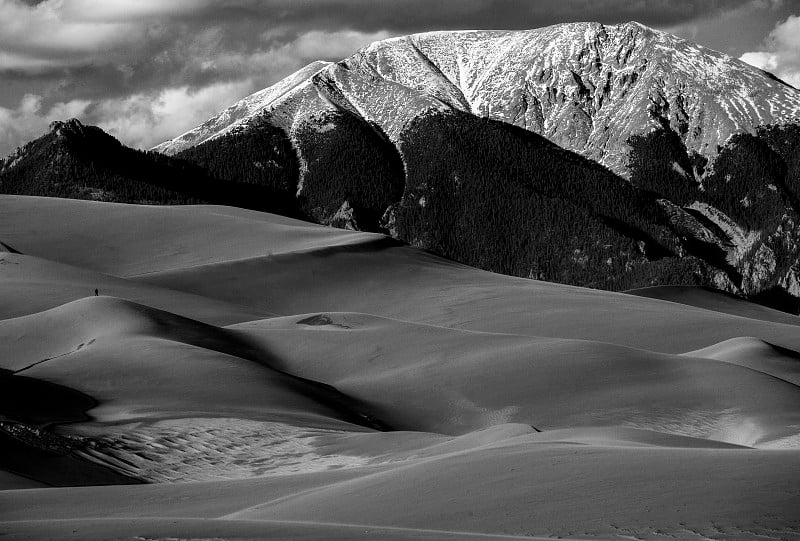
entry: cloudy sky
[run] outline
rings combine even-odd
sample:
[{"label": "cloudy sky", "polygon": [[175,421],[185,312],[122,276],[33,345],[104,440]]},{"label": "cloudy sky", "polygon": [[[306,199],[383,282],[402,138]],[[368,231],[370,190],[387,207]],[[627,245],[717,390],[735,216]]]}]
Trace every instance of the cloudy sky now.
[{"label": "cloudy sky", "polygon": [[249,93],[263,88],[316,59],[339,60],[369,42],[391,36],[437,29],[511,29],[534,28],[560,22],[596,20],[607,24],[633,20],[686,37],[773,72],[800,88],[800,0],[513,0],[0,0],[0,155],[6,155],[17,146],[42,134],[51,120],[78,117],[86,123],[97,124],[131,146],[147,148],[187,130]]}]

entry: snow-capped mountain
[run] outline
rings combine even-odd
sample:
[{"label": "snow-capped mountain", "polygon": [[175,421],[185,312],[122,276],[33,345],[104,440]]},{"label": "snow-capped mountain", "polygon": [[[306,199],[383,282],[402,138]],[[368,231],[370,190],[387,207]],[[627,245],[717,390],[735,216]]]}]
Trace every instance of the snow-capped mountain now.
[{"label": "snow-capped mountain", "polygon": [[402,241],[487,270],[578,285],[619,290],[661,284],[711,285],[800,313],[800,124],[800,92],[769,74],[727,56],[634,23],[611,26],[581,22],[522,32],[492,31],[435,32],[380,41],[337,63],[315,62],[279,83],[246,98],[194,129],[155,148],[162,153],[124,154],[140,174],[134,178],[117,170],[120,161],[88,147],[67,170],[60,166],[59,128],[0,165],[0,192],[126,200],[225,202],[299,216],[321,224],[387,233]]},{"label": "snow-capped mountain", "polygon": [[338,63],[315,62],[273,86],[249,96],[198,127],[154,148],[171,155],[207,140],[265,120],[290,134],[301,124],[328,111],[348,110],[379,126],[394,142],[411,120],[430,111],[457,110],[509,123],[542,135],[561,146],[602,163],[624,175],[628,151],[626,141],[631,135],[649,132],[656,126],[667,126],[681,135],[688,150],[711,158],[732,133],[753,131],[756,126],[800,119],[800,92],[769,74],[729,56],[639,24],[634,22],[612,26],[595,23],[572,23],[525,31],[469,31],[433,32],[377,41]]}]

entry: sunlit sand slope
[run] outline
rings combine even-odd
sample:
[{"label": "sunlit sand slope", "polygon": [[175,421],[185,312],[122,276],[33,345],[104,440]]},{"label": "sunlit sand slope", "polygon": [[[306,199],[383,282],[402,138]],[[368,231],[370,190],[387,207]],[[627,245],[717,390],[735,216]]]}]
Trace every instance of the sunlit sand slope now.
[{"label": "sunlit sand slope", "polygon": [[271,369],[270,354],[266,349],[256,349],[238,339],[233,332],[120,299],[108,297],[89,297],[42,313],[0,321],[0,367],[13,373],[64,385],[91,396],[101,403],[91,413],[98,422],[109,422],[179,417],[226,416],[247,413],[246,417],[267,420],[299,419],[304,422],[315,420],[357,419],[359,413],[348,410],[347,399],[330,388]]},{"label": "sunlit sand slope", "polygon": [[379,407],[380,416],[395,427],[458,434],[499,423],[522,422],[544,429],[599,425],[625,425],[750,445],[795,434],[800,423],[800,396],[797,386],[753,369],[709,358],[666,355],[599,342],[480,333],[414,324],[359,314],[329,313],[276,318],[234,326],[274,353],[283,370],[332,385],[342,391]]},{"label": "sunlit sand slope", "polygon": [[271,316],[270,312],[149,285],[27,255],[0,253],[0,296],[3,301],[0,305],[0,319],[7,319],[40,312],[93,294],[96,289],[99,294],[127,299],[156,308],[215,325],[223,325]]},{"label": "sunlit sand slope", "polygon": [[800,335],[795,318],[705,291],[687,290],[669,299],[588,290],[478,271],[376,235],[336,230],[256,212],[209,206],[169,208],[0,195],[0,444],[0,532],[10,538],[106,539],[111,538],[499,539],[561,536],[576,538],[793,538],[800,527]]},{"label": "sunlit sand slope", "polygon": [[0,240],[20,252],[119,276],[126,276],[279,253],[352,243],[377,236],[368,234],[321,227],[284,217],[229,207],[207,206],[145,206],[33,197],[0,196]]},{"label": "sunlit sand slope", "polygon": [[711,359],[715,359],[747,367],[800,386],[800,354],[793,350],[776,346],[760,339],[749,337],[741,337],[732,339],[698,350],[686,353],[687,356],[701,357]]},{"label": "sunlit sand slope", "polygon": [[[370,467],[238,481],[118,487],[0,492],[0,529],[24,535],[63,533],[62,538],[100,539],[122,535],[148,537],[267,537],[276,531],[288,537],[346,538],[364,533],[382,535],[381,525],[404,530],[393,534],[399,539],[464,538],[469,533],[585,538],[645,538],[718,539],[767,537],[793,539],[800,524],[796,511],[800,501],[795,480],[800,473],[799,464],[788,451],[624,447],[537,443],[530,436],[486,446]],[[340,528],[359,527],[344,534]]]},{"label": "sunlit sand slope", "polygon": [[800,336],[796,326],[750,319],[679,304],[618,293],[592,290],[494,274],[465,267],[409,247],[402,247],[383,241],[218,264],[154,274],[141,278],[144,282],[287,315],[334,311],[361,312],[414,322],[479,331],[593,340],[664,352],[680,353],[739,336],[755,336],[795,350],[800,349]]}]

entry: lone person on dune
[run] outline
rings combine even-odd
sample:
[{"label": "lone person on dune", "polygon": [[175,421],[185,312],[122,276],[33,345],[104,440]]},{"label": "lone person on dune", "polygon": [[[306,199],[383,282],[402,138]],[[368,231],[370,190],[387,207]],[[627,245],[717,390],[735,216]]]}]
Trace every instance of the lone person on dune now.
[{"label": "lone person on dune", "polygon": [[95,289],[94,291],[96,297],[97,295],[98,297],[99,293],[98,289]]}]

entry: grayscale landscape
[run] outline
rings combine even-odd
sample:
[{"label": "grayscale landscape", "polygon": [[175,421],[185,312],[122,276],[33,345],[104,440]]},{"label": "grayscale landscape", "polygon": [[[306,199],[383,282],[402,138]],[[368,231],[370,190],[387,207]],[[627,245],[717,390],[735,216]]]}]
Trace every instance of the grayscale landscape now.
[{"label": "grayscale landscape", "polygon": [[[339,58],[337,46],[301,68],[293,65],[253,94],[220,97],[224,105],[173,124],[169,139],[138,139],[110,117],[99,117],[103,101],[37,125],[42,105],[26,116],[0,104],[0,143],[14,145],[0,161],[0,536],[4,539],[144,540],[233,539],[800,539],[800,91],[781,42],[800,21],[792,2],[750,3],[676,15],[661,5],[650,22],[575,22],[583,8],[552,22],[536,7],[509,4],[530,17],[515,24],[500,7],[432,14],[426,24],[407,20],[418,32],[366,33],[398,8],[361,6],[365,17],[343,44],[371,37]],[[157,42],[165,29],[207,24],[244,37],[243,28],[280,29],[279,23],[246,2],[163,8],[111,2],[91,17],[78,3],[8,1],[0,6],[29,24],[52,15],[66,31],[75,24],[141,24]],[[732,56],[688,39],[679,23],[706,24],[712,40],[715,15],[740,22],[743,42],[756,14],[772,31],[757,50]],[[10,90],[77,67],[38,67],[35,75],[11,64],[11,52],[0,60]],[[285,20],[328,11],[325,1],[282,7]],[[508,30],[459,30],[483,16]],[[110,45],[108,65],[135,73],[142,66],[119,61]],[[0,22],[0,53],[16,50],[2,40],[17,31]],[[217,36],[218,60],[232,42]],[[328,13],[330,28],[351,28]],[[68,58],[30,45],[30,53]],[[517,31],[525,21],[553,23]],[[345,12],[359,2],[336,1]],[[24,118],[37,135],[22,134]]]}]

